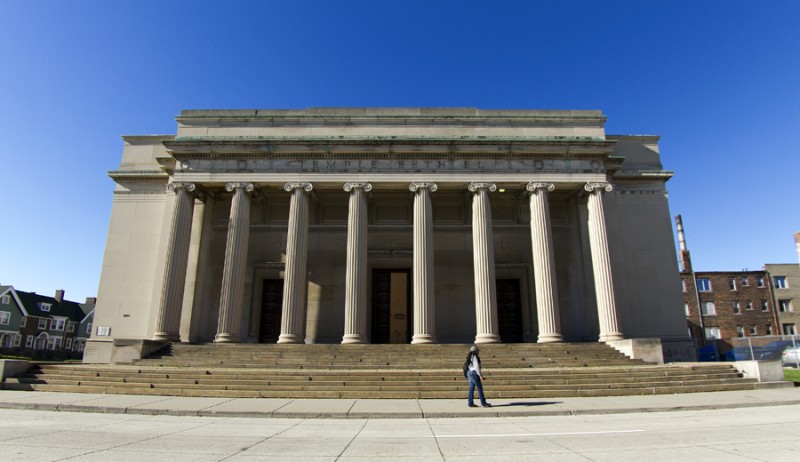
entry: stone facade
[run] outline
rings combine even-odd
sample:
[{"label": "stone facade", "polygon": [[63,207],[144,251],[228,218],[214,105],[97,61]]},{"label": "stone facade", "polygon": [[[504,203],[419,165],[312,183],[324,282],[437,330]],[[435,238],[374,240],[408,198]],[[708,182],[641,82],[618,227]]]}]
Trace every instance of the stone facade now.
[{"label": "stone facade", "polygon": [[196,342],[329,343],[447,343],[605,341],[638,338],[660,338],[668,359],[691,358],[691,346],[684,322],[665,184],[672,174],[661,166],[657,136],[606,136],[600,111],[481,110],[464,108],[334,108],[299,110],[182,111],[176,135],[126,136],[120,169],[109,173],[116,185],[95,323],[103,335],[93,335],[84,358],[88,362],[108,362],[114,339],[147,339]]},{"label": "stone facade", "polygon": [[765,264],[765,269],[769,275],[773,288],[774,300],[779,326],[778,334],[785,335],[795,335],[800,334],[800,293],[800,265],[796,264]]}]

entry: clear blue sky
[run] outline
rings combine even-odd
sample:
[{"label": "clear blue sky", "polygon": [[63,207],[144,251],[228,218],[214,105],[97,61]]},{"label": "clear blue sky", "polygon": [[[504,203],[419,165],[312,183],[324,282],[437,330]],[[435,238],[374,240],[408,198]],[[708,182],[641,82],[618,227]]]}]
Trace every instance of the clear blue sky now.
[{"label": "clear blue sky", "polygon": [[668,183],[672,216],[682,214],[696,271],[758,269],[765,263],[797,263],[792,233],[800,231],[798,180],[800,176],[800,2],[791,0],[761,2],[743,1],[408,1],[58,1],[0,0],[0,194],[3,220],[0,229],[0,283],[46,294],[65,288],[68,300],[96,296],[114,187],[106,172],[118,168],[122,147],[121,135],[175,133],[174,116],[184,109],[297,108],[328,106],[452,106],[491,109],[601,109],[608,117],[607,134],[660,134],[663,164],[676,174]]}]

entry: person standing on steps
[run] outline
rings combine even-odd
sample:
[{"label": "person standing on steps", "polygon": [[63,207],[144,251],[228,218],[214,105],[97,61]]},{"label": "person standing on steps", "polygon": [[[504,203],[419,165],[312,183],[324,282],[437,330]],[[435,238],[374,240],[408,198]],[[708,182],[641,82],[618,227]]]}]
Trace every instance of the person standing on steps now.
[{"label": "person standing on steps", "polygon": [[468,407],[476,407],[473,396],[475,388],[477,388],[480,401],[482,407],[491,407],[491,404],[486,401],[484,394],[482,383],[485,378],[481,372],[481,361],[479,355],[479,350],[476,346],[472,346],[467,356],[468,369],[466,375],[469,381]]}]

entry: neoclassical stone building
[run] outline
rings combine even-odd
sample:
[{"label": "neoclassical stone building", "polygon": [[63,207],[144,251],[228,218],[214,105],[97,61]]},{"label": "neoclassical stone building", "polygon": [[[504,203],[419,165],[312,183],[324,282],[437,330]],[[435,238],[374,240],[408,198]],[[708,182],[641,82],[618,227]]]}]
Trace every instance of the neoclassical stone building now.
[{"label": "neoclassical stone building", "polygon": [[96,329],[87,347],[86,362],[109,362],[113,340],[149,339],[190,342],[331,343],[457,343],[597,341],[614,343],[626,339],[660,339],[667,359],[691,357],[665,183],[673,173],[662,169],[656,136],[614,136],[604,133],[605,116],[599,111],[480,110],[467,108],[323,108],[302,110],[188,110],[179,114],[177,135],[126,136],[120,169],[109,173],[116,186],[95,317]]}]

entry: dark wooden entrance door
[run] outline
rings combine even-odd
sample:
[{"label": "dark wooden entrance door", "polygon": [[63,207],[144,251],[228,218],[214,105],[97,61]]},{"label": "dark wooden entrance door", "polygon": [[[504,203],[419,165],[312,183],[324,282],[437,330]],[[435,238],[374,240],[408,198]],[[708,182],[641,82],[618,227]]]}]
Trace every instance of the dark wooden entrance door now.
[{"label": "dark wooden entrance door", "polygon": [[373,269],[372,298],[372,329],[371,342],[380,344],[385,343],[410,343],[413,330],[411,307],[411,298],[410,269]]},{"label": "dark wooden entrance door", "polygon": [[261,314],[259,330],[259,343],[276,343],[280,334],[282,310],[282,304],[284,281],[283,279],[264,279],[263,283],[261,307]]},{"label": "dark wooden entrance door", "polygon": [[499,334],[503,343],[520,343],[523,341],[522,328],[522,311],[521,304],[520,283],[519,279],[496,279],[498,322]]}]

